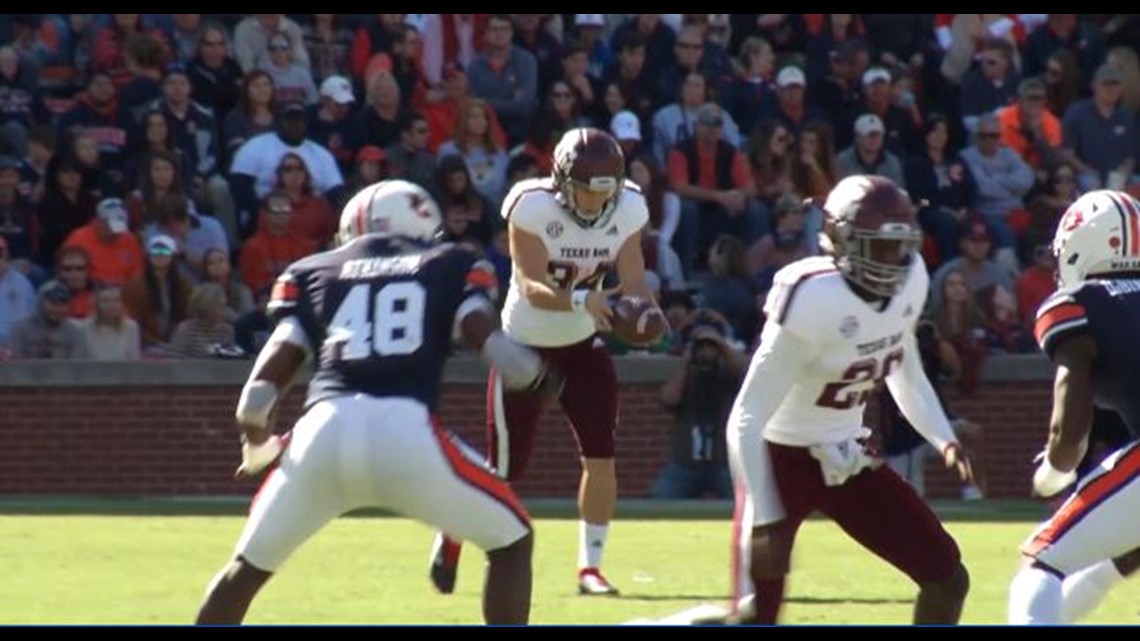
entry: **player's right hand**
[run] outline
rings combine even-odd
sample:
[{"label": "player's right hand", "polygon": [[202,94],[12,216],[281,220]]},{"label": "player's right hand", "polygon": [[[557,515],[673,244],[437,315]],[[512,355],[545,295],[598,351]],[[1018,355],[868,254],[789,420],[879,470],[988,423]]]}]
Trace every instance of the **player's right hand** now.
[{"label": "player's right hand", "polygon": [[288,443],[288,440],[272,434],[264,438],[251,437],[245,432],[242,439],[242,462],[235,474],[236,479],[243,480],[255,477],[278,460]]},{"label": "player's right hand", "polygon": [[955,470],[961,481],[968,483],[974,483],[974,474],[971,461],[964,447],[959,443],[950,443],[943,449],[943,457],[946,468]]},{"label": "player's right hand", "polygon": [[1063,472],[1053,467],[1048,459],[1048,450],[1043,450],[1033,459],[1036,467],[1032,482],[1034,495],[1039,498],[1048,499],[1055,497],[1063,492],[1079,478],[1075,471]]},{"label": "player's right hand", "polygon": [[620,287],[613,288],[596,291],[590,291],[587,295],[585,303],[585,308],[594,318],[596,329],[601,332],[607,332],[612,331],[612,325],[610,320],[613,314],[613,311],[609,303],[609,299],[620,292]]}]

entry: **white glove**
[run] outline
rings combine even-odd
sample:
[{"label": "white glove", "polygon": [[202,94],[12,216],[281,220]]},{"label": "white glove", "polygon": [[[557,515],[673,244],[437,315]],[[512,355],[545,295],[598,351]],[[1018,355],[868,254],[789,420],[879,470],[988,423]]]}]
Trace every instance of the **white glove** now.
[{"label": "white glove", "polygon": [[1051,498],[1062,492],[1078,478],[1075,471],[1063,472],[1054,468],[1049,461],[1047,451],[1043,451],[1035,457],[1035,461],[1038,465],[1033,477],[1033,490],[1036,495],[1043,498]]},{"label": "white glove", "polygon": [[242,462],[237,472],[238,477],[249,477],[257,475],[279,458],[284,448],[282,440],[278,435],[270,435],[267,440],[259,444],[253,444],[243,438],[242,451]]}]

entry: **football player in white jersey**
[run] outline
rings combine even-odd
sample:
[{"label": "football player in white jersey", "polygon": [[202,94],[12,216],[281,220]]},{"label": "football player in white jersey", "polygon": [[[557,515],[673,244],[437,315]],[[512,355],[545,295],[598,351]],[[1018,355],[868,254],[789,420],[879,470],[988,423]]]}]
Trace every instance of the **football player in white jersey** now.
[{"label": "football player in white jersey", "polygon": [[910,197],[890,180],[872,175],[845,178],[829,194],[821,243],[828,255],[803,259],[779,271],[765,307],[768,322],[730,417],[727,432],[731,468],[737,485],[737,597],[756,591],[750,613],[741,613],[741,621],[771,624],[777,621],[796,531],[807,516],[817,509],[826,514],[865,547],[907,574],[920,588],[914,612],[914,623],[957,623],[970,581],[956,544],[921,497],[865,447],[864,406],[878,384],[884,381],[906,417],[965,479],[972,477],[968,459],[959,445],[923,369],[913,331],[927,297],[928,274],[917,252],[921,239]]},{"label": "football player in white jersey", "polygon": [[[614,434],[617,422],[617,384],[612,358],[596,333],[610,329],[609,297],[617,293],[653,300],[646,282],[640,235],[649,218],[646,201],[638,189],[625,181],[625,159],[619,144],[609,134],[594,128],[568,130],[555,149],[553,175],[519,182],[506,197],[502,212],[508,223],[513,273],[502,316],[504,331],[509,337],[540,352],[548,363],[566,377],[559,401],[578,441],[583,471],[579,494],[580,528],[578,588],[583,595],[614,595],[618,591],[600,572],[603,550],[616,501]],[[489,460],[502,476],[512,482],[522,476],[528,463],[544,400],[542,395],[504,390],[498,372],[491,372],[488,393]],[[454,588],[459,545],[440,534],[434,547],[430,575],[437,589],[449,594]],[[603,290],[603,278],[615,269],[621,287]]]}]

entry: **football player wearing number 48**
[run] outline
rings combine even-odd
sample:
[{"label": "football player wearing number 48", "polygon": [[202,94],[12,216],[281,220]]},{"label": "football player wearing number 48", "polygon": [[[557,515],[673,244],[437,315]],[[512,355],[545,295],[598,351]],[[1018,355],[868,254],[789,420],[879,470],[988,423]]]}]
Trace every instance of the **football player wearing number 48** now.
[{"label": "football player wearing number 48", "polygon": [[[539,389],[552,379],[537,353],[506,337],[498,328],[494,268],[461,247],[435,242],[443,220],[439,208],[425,190],[408,182],[393,179],[364,188],[343,208],[337,248],[292,264],[275,284],[269,309],[278,325],[255,365],[234,412],[243,441],[240,477],[253,476],[272,468],[256,498],[232,559],[213,580],[196,620],[204,624],[239,624],[258,591],[300,545],[335,517],[361,507],[384,507],[471,541],[487,552],[488,569],[482,610],[487,623],[520,624],[528,622],[531,591],[532,528],[528,516],[512,489],[435,420],[442,371],[454,338],[461,339],[500,372],[504,389]],[[304,413],[292,431],[288,444],[273,434],[270,416],[300,367],[311,358],[315,364]]]},{"label": "football player wearing number 48", "polygon": [[[577,586],[581,595],[614,595],[618,591],[601,573],[602,554],[616,502],[615,446],[614,439],[618,413],[616,377],[612,359],[598,333],[611,330],[612,310],[606,300],[619,289],[602,289],[603,279],[611,269],[616,270],[622,294],[653,300],[646,282],[640,235],[649,218],[646,202],[636,186],[625,180],[625,160],[620,146],[612,136],[598,129],[585,128],[568,130],[555,148],[553,176],[519,182],[505,198],[501,214],[507,219],[513,273],[502,316],[504,331],[509,337],[537,350],[566,380],[559,400],[579,445],[583,473],[579,493],[580,531]],[[521,478],[528,464],[545,396],[508,390],[497,371],[491,373],[488,389],[489,461],[509,482]],[[436,539],[429,576],[439,591],[446,593],[453,591],[460,547],[445,529]]]},{"label": "football player wearing number 48", "polygon": [[825,513],[863,546],[906,574],[919,588],[912,620],[920,624],[958,623],[970,582],[957,545],[922,498],[864,445],[869,432],[862,423],[866,401],[883,380],[905,416],[965,480],[973,478],[970,465],[923,370],[914,330],[927,296],[929,277],[917,250],[922,239],[910,197],[890,180],[875,176],[856,176],[843,179],[828,195],[821,244],[827,255],[800,260],[779,271],[766,303],[767,324],[729,419],[727,434],[730,465],[737,488],[735,578],[739,608],[738,621],[776,624],[796,533],[805,518],[816,509]]}]

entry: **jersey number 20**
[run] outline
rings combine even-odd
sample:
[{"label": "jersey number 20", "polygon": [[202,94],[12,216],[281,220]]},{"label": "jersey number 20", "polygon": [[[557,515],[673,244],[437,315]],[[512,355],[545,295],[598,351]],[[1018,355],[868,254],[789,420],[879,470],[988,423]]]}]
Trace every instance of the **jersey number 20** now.
[{"label": "jersey number 20", "polygon": [[329,326],[328,341],[342,343],[339,358],[347,361],[362,360],[374,353],[380,356],[397,356],[413,354],[423,343],[423,326],[426,291],[419,282],[392,282],[379,289],[370,301],[371,285],[360,284],[353,287],[341,303]]},{"label": "jersey number 20", "polygon": [[894,350],[884,357],[881,364],[877,358],[870,358],[856,362],[847,368],[842,381],[834,382],[825,386],[816,402],[818,406],[832,409],[843,410],[865,405],[880,382],[891,374],[895,366],[902,362],[904,353],[900,350]]}]

